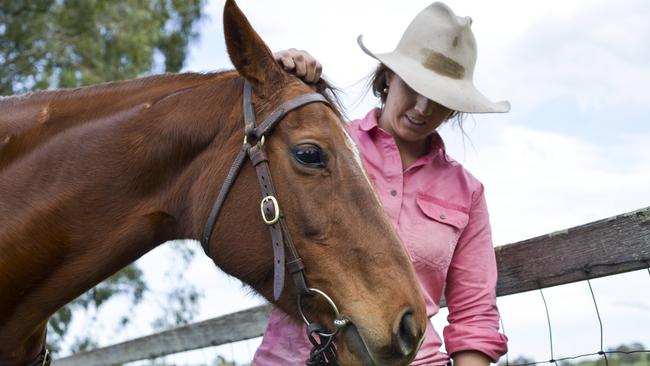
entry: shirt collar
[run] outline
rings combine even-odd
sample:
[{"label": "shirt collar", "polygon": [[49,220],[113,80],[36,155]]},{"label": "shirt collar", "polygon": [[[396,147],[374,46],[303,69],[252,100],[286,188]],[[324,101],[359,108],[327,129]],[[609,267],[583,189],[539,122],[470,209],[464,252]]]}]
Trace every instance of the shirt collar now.
[{"label": "shirt collar", "polygon": [[[428,137],[429,141],[429,151],[410,166],[409,169],[419,166],[427,164],[435,160],[434,159],[442,161],[447,161],[444,142],[438,132],[436,130]],[[377,115],[379,111],[378,107],[369,111],[359,124],[359,128],[363,131],[368,132],[372,130],[379,130]]]},{"label": "shirt collar", "polygon": [[374,128],[377,128],[378,126],[377,118],[377,114],[379,110],[378,108],[372,108],[361,121],[359,125],[360,129],[367,132]]},{"label": "shirt collar", "polygon": [[446,153],[444,142],[438,132],[434,131],[428,138],[428,142],[429,150],[426,154],[417,159],[407,170],[408,170],[437,161],[442,162],[447,162]]}]

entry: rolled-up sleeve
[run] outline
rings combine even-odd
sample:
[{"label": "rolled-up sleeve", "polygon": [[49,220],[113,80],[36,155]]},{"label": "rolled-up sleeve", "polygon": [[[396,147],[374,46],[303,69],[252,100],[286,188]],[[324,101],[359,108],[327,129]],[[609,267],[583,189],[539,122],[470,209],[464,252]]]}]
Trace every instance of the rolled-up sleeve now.
[{"label": "rolled-up sleeve", "polygon": [[499,315],[496,303],[496,292],[497,270],[494,249],[492,245],[490,223],[482,185],[475,194],[470,211],[468,224],[462,232],[453,255],[447,276],[445,295],[449,312],[448,320],[449,324],[444,330],[444,339],[447,352],[452,356],[455,352],[472,350],[482,352],[494,362],[507,352],[507,339],[505,335],[499,333]]}]

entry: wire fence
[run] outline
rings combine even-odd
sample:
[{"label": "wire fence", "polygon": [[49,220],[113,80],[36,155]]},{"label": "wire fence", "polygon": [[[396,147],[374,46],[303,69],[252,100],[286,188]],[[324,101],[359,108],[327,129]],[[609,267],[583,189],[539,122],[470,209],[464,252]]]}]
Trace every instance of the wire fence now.
[{"label": "wire fence", "polygon": [[[594,290],[592,285],[591,280],[586,280],[595,312],[596,318],[598,323],[599,335],[599,349],[593,352],[561,357],[557,357],[554,351],[553,330],[548,304],[544,295],[543,288],[538,290],[543,303],[548,327],[549,353],[550,357],[548,360],[517,363],[518,362],[511,363],[509,359],[509,354],[505,354],[505,366],[527,366],[545,364],[552,364],[559,366],[557,362],[576,360],[595,357],[601,357],[605,365],[609,366],[609,362],[608,355],[619,355],[642,354],[650,355],[650,349],[616,350],[605,350],[604,343],[604,331],[603,322]],[[644,293],[650,293],[650,267],[646,269],[648,276],[648,286]],[[501,323],[502,330],[507,336],[502,318]],[[650,364],[650,356],[648,356],[648,364]],[[648,330],[650,334],[650,327]]]},{"label": "wire fence", "polygon": [[[512,366],[527,366],[547,364],[558,366],[565,366],[567,361],[585,360],[598,361],[605,366],[611,366],[611,359],[607,356],[618,355],[647,355],[647,362],[650,366],[650,349],[634,349],[622,350],[606,349],[605,338],[606,330],[603,324],[603,315],[599,308],[597,290],[590,279],[573,285],[584,285],[588,290],[593,313],[593,322],[597,324],[599,345],[591,352],[563,356],[558,354],[555,346],[557,341],[554,337],[553,319],[549,310],[553,306],[553,302],[548,300],[544,289],[535,290],[539,295],[537,301],[543,305],[544,326],[534,330],[532,332],[547,333],[547,349],[548,359],[522,362],[516,361],[523,358],[519,350],[512,350],[503,357],[499,365]],[[131,362],[122,365],[127,366],[241,366],[250,365],[255,351],[261,341],[261,337],[254,338],[222,345],[202,348],[197,350],[181,352],[169,355]],[[650,293],[650,267],[643,271],[647,279],[647,289],[638,289],[639,294]],[[509,314],[502,312],[501,327],[501,332],[508,335],[503,318],[507,319]],[[623,275],[613,276],[617,282],[624,283],[628,281]],[[515,361],[510,360],[514,353]],[[633,338],[628,342],[635,342]]]},{"label": "wire fence", "polygon": [[196,350],[181,352],[160,357],[155,357],[150,359],[131,362],[123,364],[121,366],[243,366],[250,365],[255,351],[261,341],[261,337],[255,338],[224,345],[203,348]]},{"label": "wire fence", "polygon": [[[640,299],[641,313],[626,315],[638,324],[626,324],[622,332],[627,336],[624,342],[635,342],[634,336],[642,335],[643,340],[650,343],[650,266],[650,207],[517,243],[495,248],[499,270],[497,293],[501,315],[501,331],[510,338],[510,352],[503,357],[500,366],[527,366],[545,364],[569,366],[571,361],[594,361],[605,366],[621,366],[618,356],[645,355],[648,362],[634,364],[634,366],[650,366],[650,350],[640,344],[635,348],[613,348],[605,343],[605,336],[615,332],[604,325],[603,316],[611,316],[612,311],[603,312],[603,292],[607,295],[607,300],[624,298]],[[215,366],[248,365],[261,339],[270,307],[262,306],[206,321],[54,361],[56,366],[97,365],[121,364],[130,366],[153,365]],[[547,296],[568,288],[585,290],[588,301],[582,305],[573,305],[583,317],[588,316],[595,329],[588,331],[584,325],[585,336],[597,338],[598,343],[587,347],[588,351],[580,350],[571,341],[561,340],[565,333],[577,332],[562,330],[566,318],[552,314],[551,310],[561,302]],[[524,352],[519,346],[520,339],[541,336],[535,346],[537,356],[532,360],[522,357]],[[611,295],[593,285],[593,281],[616,280],[615,289],[623,291],[623,295]],[[536,293],[540,295],[522,310],[503,305],[518,297],[529,297]],[[441,332],[442,326],[438,322],[447,310],[443,309],[434,319],[435,328]],[[544,318],[531,327],[524,320],[538,315]],[[567,343],[571,347],[570,352],[558,352],[557,346],[566,347]],[[519,332],[521,327],[529,327],[524,337]],[[634,284],[625,276],[636,275]],[[575,302],[573,294],[565,297]],[[542,306],[534,311],[536,305]]]}]

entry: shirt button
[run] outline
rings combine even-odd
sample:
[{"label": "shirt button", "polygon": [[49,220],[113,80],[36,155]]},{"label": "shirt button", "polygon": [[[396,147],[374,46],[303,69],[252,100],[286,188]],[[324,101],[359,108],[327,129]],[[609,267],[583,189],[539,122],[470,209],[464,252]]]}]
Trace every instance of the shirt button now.
[{"label": "shirt button", "polygon": [[441,220],[445,220],[446,219],[446,215],[445,214],[441,214],[440,217]]},{"label": "shirt button", "polygon": [[390,193],[392,196],[397,196],[397,191],[395,190],[391,190]]}]

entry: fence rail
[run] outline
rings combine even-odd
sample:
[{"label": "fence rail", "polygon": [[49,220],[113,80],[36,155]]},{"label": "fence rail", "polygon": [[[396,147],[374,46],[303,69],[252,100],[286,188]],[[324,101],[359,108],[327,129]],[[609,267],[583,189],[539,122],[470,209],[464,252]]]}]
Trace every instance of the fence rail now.
[{"label": "fence rail", "polygon": [[[497,297],[632,271],[650,267],[650,206],[642,209],[515,243],[495,248],[499,277],[497,285]],[[186,351],[235,342],[262,336],[271,308],[270,304],[257,307],[220,317],[180,327],[132,340],[59,359],[54,362],[54,366],[112,365],[153,358]]]}]

